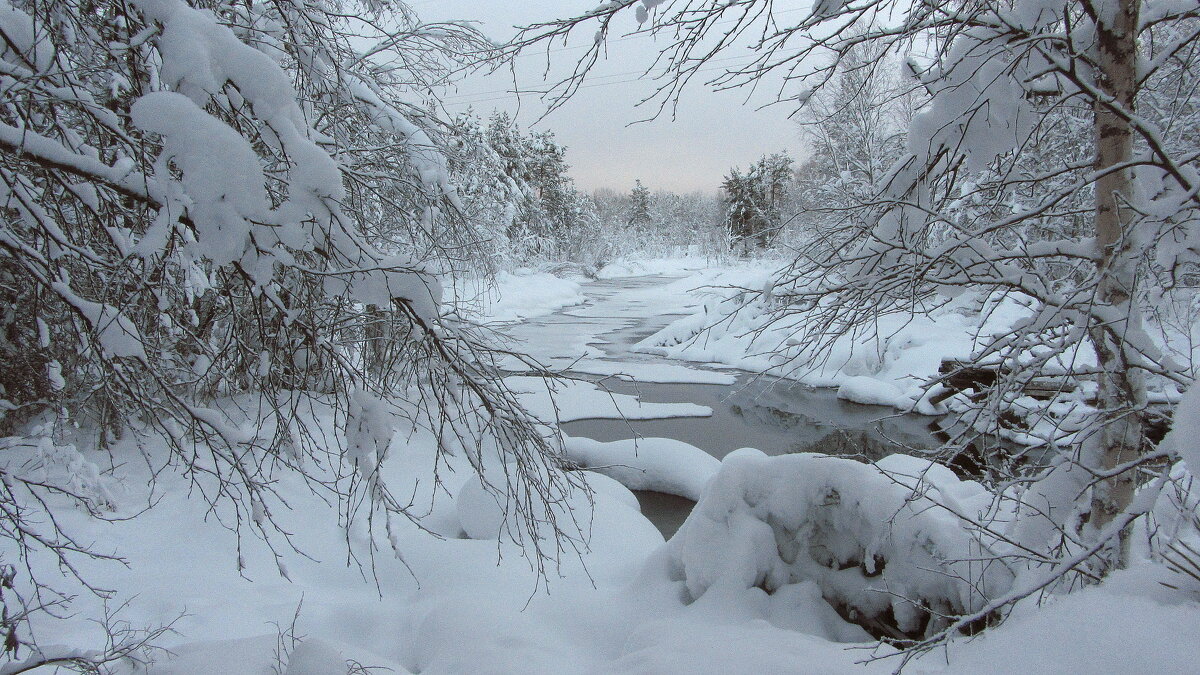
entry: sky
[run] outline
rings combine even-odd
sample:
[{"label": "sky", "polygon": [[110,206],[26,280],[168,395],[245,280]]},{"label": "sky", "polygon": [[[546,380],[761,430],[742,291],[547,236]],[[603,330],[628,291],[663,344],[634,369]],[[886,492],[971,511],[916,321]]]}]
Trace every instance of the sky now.
[{"label": "sky", "polygon": [[[489,76],[473,75],[445,94],[445,108],[453,114],[471,108],[485,119],[494,108],[512,112],[523,127],[553,131],[558,142],[567,147],[567,160],[578,186],[588,192],[602,187],[627,192],[638,178],[652,190],[715,192],[730,168],[747,166],[764,154],[787,150],[794,158],[804,156],[804,142],[786,104],[756,109],[772,99],[767,93],[742,91],[714,92],[697,82],[683,95],[673,120],[669,112],[651,122],[629,123],[649,116],[655,108],[635,104],[653,92],[653,82],[639,77],[659,51],[652,36],[644,35],[626,36],[638,27],[632,11],[615,23],[606,58],[595,66],[586,84],[566,105],[539,120],[547,108],[536,94],[514,95],[514,72],[519,89],[535,89],[543,85],[547,62],[544,50],[519,57],[512,68]],[[425,21],[470,20],[491,39],[504,41],[516,32],[513,28],[593,9],[600,0],[414,0],[411,5]],[[571,66],[585,50],[580,47],[593,29],[587,28],[572,43],[551,45],[551,73]],[[803,11],[809,0],[775,1],[780,12]],[[720,56],[721,63],[733,65],[748,60],[748,50]],[[713,65],[707,75],[719,75],[721,65]]]}]

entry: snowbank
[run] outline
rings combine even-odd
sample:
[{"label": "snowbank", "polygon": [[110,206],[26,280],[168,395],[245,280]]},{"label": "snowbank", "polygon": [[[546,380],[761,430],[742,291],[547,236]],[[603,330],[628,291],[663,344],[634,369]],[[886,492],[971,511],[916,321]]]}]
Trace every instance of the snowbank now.
[{"label": "snowbank", "polygon": [[768,272],[745,270],[739,278],[727,274],[722,280],[735,286],[711,292],[702,309],[671,324],[638,344],[639,351],[694,361],[722,363],[753,371],[775,374],[814,386],[847,387],[845,396],[865,399],[858,402],[911,408],[920,397],[920,384],[937,373],[943,358],[967,358],[977,347],[976,335],[1002,331],[1029,311],[1016,300],[1007,299],[981,313],[977,299],[964,294],[952,300],[934,300],[928,313],[915,315],[900,314],[881,317],[869,335],[845,335],[833,342],[827,358],[806,364],[802,357],[807,347],[792,337],[807,318],[807,312],[797,310],[784,319],[769,323],[774,316],[764,300],[743,305],[744,289],[764,288],[769,282]]},{"label": "snowbank", "polygon": [[[1133,569],[1114,572],[1103,585],[1086,588],[1067,595],[1027,601],[1017,607],[1007,622],[973,639],[958,639],[945,651],[918,661],[914,673],[946,672],[979,674],[1038,673],[1149,673],[1176,675],[1195,673],[1200,659],[1200,641],[1196,640],[1195,629],[1200,613],[1196,601],[1162,587],[1159,582],[1175,583],[1159,566],[1143,564]],[[950,666],[932,661],[946,659]]]},{"label": "snowbank", "polygon": [[[617,481],[604,475],[588,472],[588,481],[591,491],[577,490],[559,501],[547,504],[546,512],[537,516],[545,522],[551,515],[567,536],[603,553],[622,547],[632,550],[649,551],[663,542],[662,536],[654,526],[641,515],[636,497]],[[468,479],[457,492],[455,509],[462,530],[469,539],[499,541],[518,546],[526,542],[531,535],[516,516],[516,507],[503,493],[483,485],[478,479]]]},{"label": "snowbank", "polygon": [[564,446],[568,457],[582,466],[611,477],[629,489],[654,491],[681,496],[693,500],[698,500],[706,484],[719,470],[721,462],[699,448],[677,440],[662,438],[646,438],[603,442],[581,437],[568,437],[564,435]]},{"label": "snowbank", "polygon": [[845,379],[837,392],[837,398],[865,405],[874,405],[894,407],[901,406],[907,399],[899,388],[887,382],[882,382],[873,378],[864,376],[853,376]]},{"label": "snowbank", "polygon": [[515,273],[503,272],[497,274],[492,285],[486,287],[480,280],[459,280],[455,287],[461,305],[469,315],[485,323],[506,323],[551,314],[565,307],[583,303],[585,298],[582,292],[579,280],[559,277],[547,272],[536,272],[529,270],[522,270]]}]

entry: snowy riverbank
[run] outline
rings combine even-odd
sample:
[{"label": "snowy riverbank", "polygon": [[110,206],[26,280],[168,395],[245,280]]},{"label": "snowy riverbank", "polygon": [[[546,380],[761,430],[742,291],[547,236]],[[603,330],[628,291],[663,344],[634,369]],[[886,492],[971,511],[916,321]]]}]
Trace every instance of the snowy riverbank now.
[{"label": "snowy riverbank", "polygon": [[[840,616],[829,602],[921,620],[905,597],[939,603],[956,612],[979,608],[978,591],[1003,592],[1030,574],[991,573],[987,589],[962,583],[977,545],[967,521],[975,517],[1002,518],[980,487],[920,460],[895,455],[880,467],[816,455],[769,457],[745,449],[720,462],[683,443],[649,439],[638,443],[566,438],[567,456],[582,466],[592,491],[569,490],[550,503],[535,495],[527,505],[541,523],[552,515],[569,538],[559,541],[508,516],[513,503],[475,476],[476,467],[496,487],[510,484],[505,460],[464,447],[396,417],[380,474],[394,494],[408,499],[417,522],[370,523],[327,502],[319,486],[282,474],[276,487],[287,503],[272,515],[289,538],[274,537],[278,557],[254,535],[255,514],[208,508],[209,479],[161,472],[153,493],[145,487],[168,456],[164,444],[123,442],[113,449],[113,471],[99,471],[95,452],[56,445],[46,429],[32,439],[10,439],[4,452],[41,464],[45,471],[95,477],[87,486],[110,504],[104,521],[64,502],[59,511],[69,532],[122,555],[125,564],[92,560],[79,570],[125,604],[118,617],[133,626],[174,624],[152,673],[325,675],[346,672],[349,661],[403,673],[890,673],[898,664],[891,647],[880,645]],[[1159,585],[1182,582],[1160,565],[1142,562],[1096,587],[1066,597],[1034,595],[1017,605],[1009,621],[975,639],[959,638],[907,666],[914,673],[1190,672],[1200,653],[1193,634],[1200,617],[1196,596]],[[530,333],[545,342],[531,347],[546,359],[587,344],[636,311],[646,316],[701,308],[695,287],[754,279],[754,269],[709,269],[577,310],[580,323]],[[650,418],[708,414],[702,405],[646,403],[629,394],[608,395],[589,382],[564,382],[552,401],[540,379],[515,376],[507,381],[528,408],[546,420],[597,417]],[[641,515],[630,486],[699,498],[695,513],[670,543]],[[587,291],[586,283],[527,276],[501,282],[500,289],[544,285],[542,298],[522,305],[499,298],[490,317],[553,312]],[[695,360],[755,363],[752,349],[731,329],[713,345],[683,344],[675,353]],[[656,369],[598,359],[595,366],[640,377],[703,381],[722,374],[683,367]],[[92,644],[103,635],[95,626],[80,622],[47,622],[43,643]],[[934,347],[911,344],[882,371],[896,375]],[[102,599],[83,593],[71,607],[85,615],[102,614]],[[316,410],[312,428],[335,429],[329,411]],[[39,573],[58,573],[50,557],[29,562]],[[346,439],[329,436],[322,452],[337,453]],[[530,557],[534,541],[552,556],[548,561]],[[958,516],[932,505],[934,499],[960,508]]]}]

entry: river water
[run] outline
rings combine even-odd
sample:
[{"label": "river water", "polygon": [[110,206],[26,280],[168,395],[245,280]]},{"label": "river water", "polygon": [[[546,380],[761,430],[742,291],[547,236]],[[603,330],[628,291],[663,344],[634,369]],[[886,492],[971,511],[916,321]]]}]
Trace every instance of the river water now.
[{"label": "river water", "polygon": [[[712,416],[631,421],[607,419],[584,419],[561,424],[564,433],[606,441],[640,437],[665,437],[689,443],[720,459],[735,449],[751,447],[770,455],[801,452],[815,452],[873,460],[898,452],[916,453],[938,447],[928,418],[897,414],[890,408],[854,404],[837,399],[833,389],[816,389],[783,380],[723,369],[736,375],[736,383],[729,385],[629,382],[606,377],[602,383],[613,392],[633,394],[648,402],[690,402],[712,408]],[[673,280],[667,277],[647,276],[590,282],[583,287],[589,303],[522,323],[511,332],[530,345],[542,345],[541,357],[566,356],[561,350],[584,341],[603,352],[601,359],[627,364],[672,362],[703,370],[714,366],[687,363],[632,351],[634,345],[682,315],[657,312],[645,292]],[[669,538],[679,526],[695,504],[681,497],[650,492],[636,492],[644,514]],[[545,350],[547,345],[558,345],[561,353]]]}]

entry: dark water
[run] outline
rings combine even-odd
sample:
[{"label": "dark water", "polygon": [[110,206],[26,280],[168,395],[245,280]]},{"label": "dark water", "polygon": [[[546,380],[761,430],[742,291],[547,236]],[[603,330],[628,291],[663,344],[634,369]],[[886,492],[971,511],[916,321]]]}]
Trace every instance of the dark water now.
[{"label": "dark water", "polygon": [[696,503],[683,497],[652,491],[633,491],[639,502],[642,513],[658,528],[665,538],[671,538],[687,518]]},{"label": "dark water", "polygon": [[[744,376],[734,385],[608,383],[610,390],[638,394],[642,400],[654,402],[694,402],[714,409],[711,418],[674,418],[638,421],[587,419],[563,423],[560,427],[569,435],[608,441],[637,437],[662,437],[685,441],[720,459],[737,448],[753,447],[770,455],[804,452],[812,452],[874,460],[899,452],[917,454],[937,448],[939,443],[930,430],[928,418],[896,415],[891,408],[853,404],[838,399],[832,389],[811,389],[792,383],[763,381]],[[636,493],[644,513],[669,539],[695,504],[684,498],[656,493]]]},{"label": "dark water", "polygon": [[859,405],[837,399],[833,389],[813,389],[783,381],[770,381],[743,376],[733,385],[628,383],[610,381],[605,384],[613,391],[636,394],[645,402],[692,402],[712,408],[713,416],[705,418],[677,418],[631,421],[604,419],[585,419],[561,424],[566,434],[608,441],[634,437],[669,437],[692,444],[719,458],[739,448],[752,447],[771,455],[805,452],[860,456],[873,460],[899,451],[932,449],[938,445],[928,428],[929,420],[921,417],[896,415],[892,408]]},{"label": "dark water", "polygon": [[[813,389],[787,381],[740,373],[734,385],[634,383],[605,378],[604,383],[611,391],[633,394],[647,402],[690,402],[710,407],[714,413],[708,418],[676,418],[636,421],[585,419],[561,424],[564,433],[606,441],[640,437],[665,437],[687,442],[719,458],[739,448],[752,447],[771,455],[801,452],[815,452],[873,460],[898,452],[917,454],[940,446],[929,427],[931,418],[897,415],[892,408],[854,404],[838,400],[833,389]],[[612,328],[593,343],[611,359],[625,363],[662,363],[665,359],[631,351],[634,345],[677,318],[678,313],[649,316],[605,315],[603,305],[583,309],[576,308],[529,323],[549,331],[573,322],[593,324],[607,319]],[[688,499],[654,492],[636,492],[644,514],[668,537],[673,535],[695,504]],[[597,282],[586,287],[587,296],[603,302],[626,289],[642,288],[670,280],[653,277]]]}]

